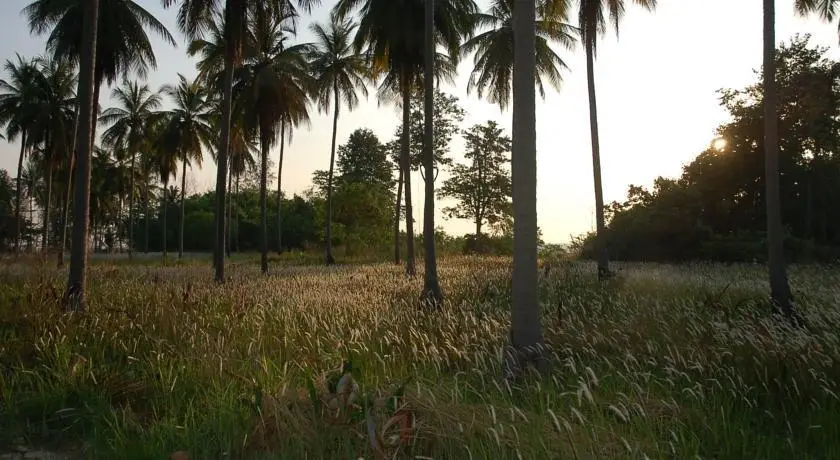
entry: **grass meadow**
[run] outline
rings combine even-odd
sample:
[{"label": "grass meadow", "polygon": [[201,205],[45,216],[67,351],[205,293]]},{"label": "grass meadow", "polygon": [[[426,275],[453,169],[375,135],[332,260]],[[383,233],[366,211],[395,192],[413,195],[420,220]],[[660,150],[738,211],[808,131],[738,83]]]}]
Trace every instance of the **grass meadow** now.
[{"label": "grass meadow", "polygon": [[65,315],[60,308],[65,272],[33,262],[1,261],[0,283],[0,453],[13,451],[17,445],[35,446],[73,458],[108,459],[307,459],[527,459],[840,458],[840,339],[840,269],[792,267],[790,280],[807,327],[794,328],[768,314],[765,274],[760,266],[626,264],[615,279],[599,285],[592,265],[572,261],[555,265],[540,278],[544,334],[550,350],[551,373],[508,384],[502,378],[502,353],[508,337],[510,298],[510,260],[499,258],[448,257],[440,261],[441,280],[448,301],[439,312],[418,309],[422,277],[407,279],[393,263],[326,267],[274,259],[269,277],[261,276],[253,259],[233,259],[226,285],[214,285],[208,261],[197,259],[183,263],[96,261],[89,277],[89,312]]}]

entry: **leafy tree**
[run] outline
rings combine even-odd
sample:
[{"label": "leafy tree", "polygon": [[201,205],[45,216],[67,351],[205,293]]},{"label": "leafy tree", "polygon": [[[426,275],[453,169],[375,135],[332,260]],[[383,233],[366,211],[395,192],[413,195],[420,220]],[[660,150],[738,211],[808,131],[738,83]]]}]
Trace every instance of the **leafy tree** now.
[{"label": "leafy tree", "polygon": [[327,191],[325,245],[325,257],[327,265],[333,265],[335,261],[332,251],[332,240],[331,236],[333,177],[335,159],[337,126],[341,100],[345,102],[349,110],[353,110],[358,103],[358,91],[367,98],[366,80],[369,74],[365,56],[353,50],[351,40],[355,25],[351,22],[333,17],[331,23],[326,27],[319,24],[312,25],[311,29],[317,38],[316,47],[310,55],[310,66],[315,78],[315,95],[318,105],[319,111],[328,112],[332,102],[333,108],[333,125]]},{"label": "leafy tree", "polygon": [[351,134],[346,144],[339,146],[337,164],[339,173],[338,182],[343,183],[349,183],[358,182],[373,185],[377,185],[389,190],[393,187],[393,181],[392,174],[393,166],[386,150],[386,146],[382,145],[377,137],[370,129],[360,128]]},{"label": "leafy tree", "polygon": [[450,218],[471,219],[475,224],[477,240],[482,236],[482,227],[485,223],[495,227],[503,224],[512,212],[510,199],[512,191],[510,173],[506,166],[510,161],[511,139],[503,134],[503,130],[492,120],[483,125],[476,125],[464,132],[466,143],[465,159],[471,160],[471,164],[456,163],[451,169],[451,177],[445,181],[439,193],[441,197],[455,198],[459,201],[458,205],[443,210]]},{"label": "leafy tree", "polygon": [[[607,16],[614,27],[617,35],[620,23],[625,13],[627,0],[579,0],[578,16],[581,38],[586,51],[587,78],[589,102],[591,140],[595,194],[597,236],[600,243],[597,262],[599,279],[604,279],[610,276],[608,255],[606,242],[603,194],[601,176],[599,133],[597,115],[597,106],[594,75],[594,62],[598,39],[606,33]],[[633,0],[638,5],[650,11],[656,7],[656,0]]]}]

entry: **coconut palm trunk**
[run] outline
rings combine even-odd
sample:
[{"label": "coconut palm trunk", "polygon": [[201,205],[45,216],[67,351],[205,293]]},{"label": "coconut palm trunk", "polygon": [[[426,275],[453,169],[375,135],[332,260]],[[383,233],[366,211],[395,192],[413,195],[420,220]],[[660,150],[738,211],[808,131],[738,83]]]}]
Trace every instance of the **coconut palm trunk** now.
[{"label": "coconut palm trunk", "polygon": [[507,353],[504,368],[507,379],[518,378],[527,364],[535,364],[542,368],[547,361],[541,359],[543,339],[541,331],[538,297],[536,182],[535,75],[535,2],[531,0],[516,0],[513,12],[514,53],[513,100],[512,178],[514,223],[514,248],[512,286],[511,332],[511,350]]},{"label": "coconut palm trunk", "polygon": [[[236,252],[239,253],[240,251],[240,243],[239,232],[240,228],[239,223],[239,213],[238,207],[235,214],[236,230]],[[236,179],[235,186],[236,192],[235,190],[235,195],[238,199],[240,190],[239,186],[240,180],[240,175],[237,174]]]},{"label": "coconut palm trunk", "polygon": [[260,131],[261,157],[261,165],[259,199],[260,203],[261,223],[261,239],[260,243],[261,261],[261,274],[268,274],[268,239],[267,216],[267,164],[270,138],[268,132],[261,127]]},{"label": "coconut palm trunk", "polygon": [[425,51],[424,80],[424,114],[425,118],[424,132],[423,160],[425,171],[424,223],[423,233],[424,237],[424,287],[420,297],[426,306],[438,307],[443,299],[443,295],[438,278],[435,241],[434,198],[434,87],[434,55],[435,51],[434,34],[434,0],[426,0],[425,10],[424,47]]},{"label": "coconut palm trunk", "polygon": [[[230,236],[231,232],[231,226],[233,199],[232,193],[227,193],[226,199],[227,199],[226,221],[227,221],[226,225],[227,231],[225,241],[225,245],[226,257],[230,259],[231,251],[231,240]],[[232,190],[232,182],[233,176],[232,171],[229,167],[228,175],[228,179],[227,188],[228,191]]]},{"label": "coconut palm trunk", "polygon": [[184,238],[185,216],[184,204],[185,206],[186,166],[187,161],[185,156],[182,162],[181,187],[180,210],[179,235],[179,251],[178,258],[182,260],[184,249]]},{"label": "coconut palm trunk", "polygon": [[589,101],[591,145],[592,151],[593,171],[595,195],[597,264],[598,276],[599,280],[606,279],[609,275],[609,266],[606,237],[603,192],[602,188],[599,139],[596,96],[594,76],[594,44],[590,41],[585,42],[586,54],[587,81]]},{"label": "coconut palm trunk", "polygon": [[46,193],[46,197],[43,216],[42,241],[42,250],[44,258],[48,253],[48,242],[49,226],[52,208],[51,204],[52,200],[53,176],[53,168],[54,170],[51,157],[47,162]]},{"label": "coconut palm trunk", "polygon": [[333,83],[334,99],[334,110],[333,125],[331,147],[330,163],[327,188],[326,219],[326,229],[325,233],[326,247],[326,252],[325,256],[327,265],[332,265],[336,263],[332,253],[332,233],[331,235],[333,181],[335,157],[336,145],[337,125],[339,113],[340,102],[337,81]]},{"label": "coconut palm trunk", "polygon": [[402,115],[403,129],[401,141],[401,148],[400,157],[403,176],[405,199],[406,229],[407,238],[406,271],[407,275],[412,277],[416,275],[414,244],[413,215],[411,193],[411,184],[410,171],[411,167],[409,154],[410,142],[410,81],[405,71],[403,71],[401,86],[402,93]]},{"label": "coconut palm trunk", "polygon": [[96,107],[94,74],[99,6],[99,0],[90,0],[85,3],[83,25],[82,50],[80,61],[77,96],[81,106],[79,112],[82,120],[78,123],[78,138],[89,140],[89,142],[81,143],[78,152],[77,176],[74,203],[71,255],[67,295],[67,307],[76,310],[84,310],[84,297],[89,239],[88,235],[89,225],[92,136],[95,124],[94,117]]},{"label": "coconut palm trunk", "polygon": [[278,169],[278,179],[277,202],[277,253],[280,254],[283,252],[282,239],[282,170],[284,157],[285,139],[285,130],[286,128],[285,119],[281,119],[280,144],[280,149]]},{"label": "coconut palm trunk", "polygon": [[[217,158],[218,158],[216,185],[216,207],[215,211],[216,233],[216,240],[214,246],[214,264],[216,282],[223,282],[225,277],[224,270],[224,265],[225,221],[224,216],[225,210],[226,180],[228,165],[228,154],[230,143],[230,139],[234,61],[236,53],[235,45],[231,39],[226,41],[223,84],[223,97],[221,109],[221,128]],[[232,12],[234,0],[226,0],[226,12]]]},{"label": "coconut palm trunk", "polygon": [[128,241],[128,258],[130,262],[133,259],[134,245],[133,233],[134,229],[134,208],[135,186],[135,163],[136,159],[135,146],[130,146],[131,154],[130,152],[131,157],[129,175],[129,218]]},{"label": "coconut palm trunk", "polygon": [[167,232],[168,228],[167,223],[167,218],[168,196],[169,195],[168,188],[168,180],[164,180],[163,183],[162,206],[162,255],[165,262],[167,255]]},{"label": "coconut palm trunk", "polygon": [[402,164],[399,168],[397,190],[395,199],[394,226],[394,263],[398,265],[400,264],[400,226],[401,204],[404,170],[403,172]]},{"label": "coconut palm trunk", "polygon": [[147,174],[144,180],[144,253],[148,256],[149,248],[149,183],[149,179]]},{"label": "coconut palm trunk", "polygon": [[70,152],[69,162],[66,179],[66,190],[64,202],[64,205],[61,211],[62,215],[60,219],[61,223],[60,236],[61,240],[58,246],[57,263],[57,268],[63,268],[64,264],[64,255],[66,250],[67,234],[67,230],[69,219],[69,212],[71,199],[72,187],[73,183],[72,178],[75,165],[75,154]]},{"label": "coconut palm trunk", "polygon": [[23,171],[23,163],[26,151],[27,134],[25,128],[21,134],[21,146],[17,170],[16,183],[16,192],[15,223],[16,221],[15,246],[16,256],[20,256],[22,227],[21,216],[21,179]]},{"label": "coconut palm trunk", "polygon": [[764,12],[764,63],[764,129],[766,204],[768,244],[768,262],[771,297],[774,307],[791,320],[797,321],[792,302],[783,249],[783,230],[781,213],[778,157],[779,151],[778,112],[777,114],[778,98],[776,81],[775,44],[775,0],[763,0]]}]

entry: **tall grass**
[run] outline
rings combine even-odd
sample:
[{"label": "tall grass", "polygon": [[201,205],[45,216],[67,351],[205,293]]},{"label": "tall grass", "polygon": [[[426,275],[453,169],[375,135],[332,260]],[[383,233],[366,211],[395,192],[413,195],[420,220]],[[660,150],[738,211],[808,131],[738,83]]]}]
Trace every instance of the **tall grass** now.
[{"label": "tall grass", "polygon": [[64,315],[58,304],[63,273],[31,264],[4,264],[0,273],[0,448],[20,443],[48,447],[83,458],[166,458],[174,451],[188,451],[192,458],[528,458],[840,458],[839,369],[840,272],[809,268],[794,269],[792,279],[807,327],[795,329],[769,315],[763,271],[755,267],[624,265],[618,278],[598,285],[592,266],[570,262],[554,267],[540,280],[544,328],[552,362],[551,373],[510,384],[501,379],[502,350],[507,341],[510,302],[509,259],[449,258],[441,263],[441,277],[449,302],[438,312],[417,308],[422,279],[405,279],[400,268],[389,264],[331,267],[278,263],[267,278],[248,260],[234,262],[230,282],[216,286],[205,264],[155,265],[96,264],[91,277],[89,313]]}]

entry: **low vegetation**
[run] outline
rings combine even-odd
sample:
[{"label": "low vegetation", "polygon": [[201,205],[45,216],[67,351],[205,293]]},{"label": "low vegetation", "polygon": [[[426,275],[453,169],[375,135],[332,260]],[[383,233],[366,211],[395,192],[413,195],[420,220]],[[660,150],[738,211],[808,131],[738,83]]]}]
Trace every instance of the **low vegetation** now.
[{"label": "low vegetation", "polygon": [[793,329],[768,314],[763,267],[707,265],[687,266],[623,265],[614,279],[598,285],[591,265],[562,261],[542,270],[543,327],[551,358],[550,376],[529,376],[514,385],[502,380],[501,357],[508,338],[511,299],[509,258],[448,257],[440,267],[447,302],[439,312],[428,312],[416,307],[421,279],[405,279],[402,268],[389,264],[318,267],[273,261],[270,277],[259,276],[253,260],[234,261],[226,285],[213,284],[206,261],[183,261],[176,266],[93,263],[87,314],[61,314],[63,272],[33,263],[3,263],[0,273],[0,453],[22,443],[85,458],[166,458],[177,450],[196,458],[705,458],[840,458],[838,338],[840,271],[795,266],[790,273],[806,328]]}]

